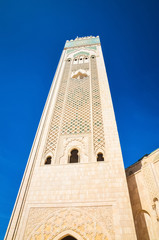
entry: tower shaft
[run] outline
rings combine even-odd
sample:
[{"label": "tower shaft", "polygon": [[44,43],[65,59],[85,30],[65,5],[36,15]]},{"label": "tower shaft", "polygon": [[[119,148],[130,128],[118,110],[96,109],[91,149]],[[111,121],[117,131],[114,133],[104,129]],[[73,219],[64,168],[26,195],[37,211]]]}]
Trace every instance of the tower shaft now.
[{"label": "tower shaft", "polygon": [[22,181],[10,222],[6,234],[5,239],[44,240],[48,239],[57,240],[62,239],[66,236],[71,236],[79,240],[132,240],[136,239],[135,234],[123,163],[117,128],[102,52],[99,37],[88,37],[84,38],[79,38],[66,42],[45,106]]}]

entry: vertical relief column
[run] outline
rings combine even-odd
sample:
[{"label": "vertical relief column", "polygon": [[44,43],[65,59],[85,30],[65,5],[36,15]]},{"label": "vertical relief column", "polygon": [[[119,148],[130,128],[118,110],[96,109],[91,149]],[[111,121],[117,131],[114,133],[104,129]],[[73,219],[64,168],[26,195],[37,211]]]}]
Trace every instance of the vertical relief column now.
[{"label": "vertical relief column", "polygon": [[65,64],[65,65],[61,82],[57,97],[55,107],[52,118],[49,128],[46,144],[44,152],[45,155],[50,152],[54,154],[57,146],[58,137],[60,129],[60,125],[62,118],[62,114],[64,107],[64,101],[66,93],[67,84],[69,76],[71,61],[67,60]]},{"label": "vertical relief column", "polygon": [[97,155],[98,152],[100,152],[104,154],[105,148],[105,142],[103,125],[103,121],[101,105],[100,92],[99,87],[98,74],[97,69],[96,58],[95,56],[91,56],[90,60],[91,66],[91,74],[92,92],[92,106],[93,124],[93,141],[95,154]]}]

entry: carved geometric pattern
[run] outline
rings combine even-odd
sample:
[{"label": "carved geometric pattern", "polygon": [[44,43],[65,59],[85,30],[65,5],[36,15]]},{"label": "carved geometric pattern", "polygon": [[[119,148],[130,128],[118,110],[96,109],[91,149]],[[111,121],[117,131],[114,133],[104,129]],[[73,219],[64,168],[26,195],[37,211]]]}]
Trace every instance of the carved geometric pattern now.
[{"label": "carved geometric pattern", "polygon": [[[83,79],[71,78],[69,80],[69,84],[68,88],[66,101],[64,110],[62,126],[61,134],[76,134],[89,133],[90,131],[90,78],[88,77],[81,78]],[[75,64],[78,65],[82,65],[80,64]]]},{"label": "carved geometric pattern", "polygon": [[49,129],[48,137],[47,140],[45,150],[45,154],[50,151],[54,152],[55,149],[57,144],[58,134],[60,125],[61,117],[61,113],[63,109],[64,105],[64,101],[66,92],[66,88],[69,74],[70,66],[70,62],[68,61],[66,61],[64,70],[61,83],[56,102],[55,107],[52,118],[51,123]]},{"label": "carved geometric pattern", "polygon": [[75,71],[76,71],[80,69],[87,70],[89,69],[89,63],[84,63],[80,64],[72,64],[72,69],[70,70]]},{"label": "carved geometric pattern", "polygon": [[[80,208],[64,208],[60,209],[48,208],[49,210],[46,208],[33,208],[30,214],[28,219],[27,228],[25,232],[24,240],[52,240],[58,235],[63,232],[67,230],[71,230],[77,233],[85,240],[114,240],[114,234],[112,220],[112,211],[111,207],[82,207]],[[45,212],[43,220],[38,218],[39,216],[38,211],[41,210],[40,213]],[[31,228],[28,228],[30,223]],[[32,217],[34,220],[30,221]]]},{"label": "carved geometric pattern", "polygon": [[96,153],[98,149],[103,149],[104,151],[105,145],[104,132],[103,127],[103,123],[101,105],[100,94],[98,78],[97,69],[96,60],[95,56],[93,59],[91,56],[90,60],[91,64],[91,73],[92,91],[92,104],[93,122],[93,135],[94,149]]}]

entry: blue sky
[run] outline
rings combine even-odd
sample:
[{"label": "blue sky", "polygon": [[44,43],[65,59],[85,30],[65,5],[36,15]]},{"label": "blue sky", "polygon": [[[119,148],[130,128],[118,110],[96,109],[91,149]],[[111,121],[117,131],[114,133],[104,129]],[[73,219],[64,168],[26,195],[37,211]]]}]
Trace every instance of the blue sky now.
[{"label": "blue sky", "polygon": [[159,147],[159,30],[159,19],[158,15],[159,5],[159,1],[151,0],[106,0],[55,1],[50,0],[40,1],[10,1],[0,0],[0,115],[0,161],[1,165],[0,172],[0,239],[3,239],[27,161],[28,157],[36,131],[49,90],[65,41],[79,37],[92,35],[100,37],[110,86],[121,144],[123,155],[124,163],[126,167],[135,162],[145,154],[150,153]]}]

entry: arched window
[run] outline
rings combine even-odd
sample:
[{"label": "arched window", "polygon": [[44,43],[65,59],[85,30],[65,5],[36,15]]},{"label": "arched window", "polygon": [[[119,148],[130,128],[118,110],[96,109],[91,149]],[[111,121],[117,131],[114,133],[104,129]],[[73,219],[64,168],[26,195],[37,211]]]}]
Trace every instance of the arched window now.
[{"label": "arched window", "polygon": [[103,153],[98,153],[97,156],[97,161],[104,161]]},{"label": "arched window", "polygon": [[82,55],[79,59],[79,64],[82,64],[83,63],[83,59]]},{"label": "arched window", "polygon": [[51,156],[48,156],[45,161],[45,165],[50,164],[51,164],[51,158],[52,160]]},{"label": "arched window", "polygon": [[85,57],[84,59],[84,63],[88,63],[88,57]]},{"label": "arched window", "polygon": [[78,59],[76,57],[73,62],[74,64],[78,64]]},{"label": "arched window", "polygon": [[70,157],[70,161],[68,162],[73,163],[78,163],[78,157],[79,159],[78,154],[78,150],[77,149],[73,149],[71,152]]},{"label": "arched window", "polygon": [[77,240],[77,239],[71,236],[67,236],[63,238],[61,239],[63,240]]}]

